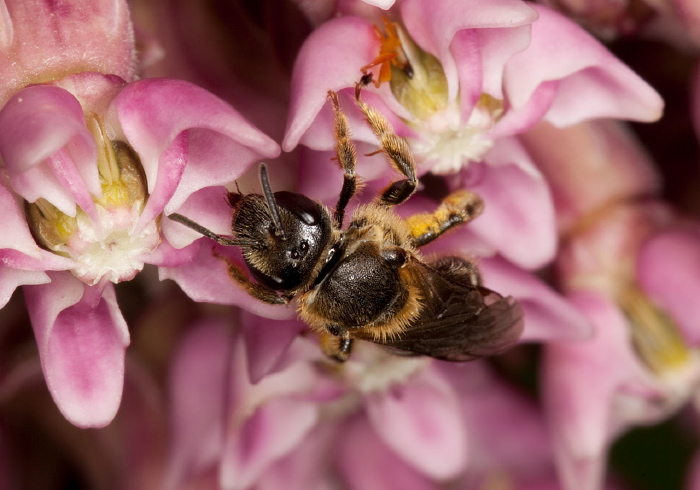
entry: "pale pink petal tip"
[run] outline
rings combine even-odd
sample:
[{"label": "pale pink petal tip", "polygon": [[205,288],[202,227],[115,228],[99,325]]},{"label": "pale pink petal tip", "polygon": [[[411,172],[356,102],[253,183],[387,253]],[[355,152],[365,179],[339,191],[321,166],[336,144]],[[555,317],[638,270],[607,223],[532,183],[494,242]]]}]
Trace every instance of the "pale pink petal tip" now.
[{"label": "pale pink petal tip", "polygon": [[[528,49],[512,58],[506,66],[505,88],[510,102],[515,109],[524,108],[531,99],[539,99],[539,90],[554,90],[554,98],[547,98],[546,119],[558,126],[567,126],[587,119],[598,118],[615,118],[642,121],[655,121],[662,115],[663,101],[656,91],[583,29],[565,17],[545,7],[532,4],[541,17],[532,24],[532,40]],[[530,106],[529,110],[541,111],[541,109]]]}]

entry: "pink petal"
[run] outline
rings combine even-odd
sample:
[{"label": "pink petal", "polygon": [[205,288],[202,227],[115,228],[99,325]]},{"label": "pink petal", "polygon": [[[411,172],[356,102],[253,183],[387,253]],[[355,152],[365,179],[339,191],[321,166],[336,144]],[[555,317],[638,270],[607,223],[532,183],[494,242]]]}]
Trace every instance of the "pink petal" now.
[{"label": "pink petal", "polygon": [[635,357],[628,338],[627,322],[621,311],[600,294],[589,292],[581,292],[571,296],[570,301],[589,317],[596,329],[596,336],[585,342],[564,342],[547,344],[545,348],[544,365],[544,400],[546,412],[550,420],[560,472],[567,488],[598,489],[603,480],[602,470],[608,443],[613,435],[614,427],[619,427],[621,420],[614,418],[613,401],[622,384],[635,380],[650,382],[649,374],[642,369]]},{"label": "pink petal", "polygon": [[240,319],[242,326],[242,333],[249,361],[248,371],[250,375],[250,382],[256,384],[265,376],[273,372],[279,365],[283,355],[296,337],[302,332],[309,328],[298,320],[271,321],[242,310],[240,314]]},{"label": "pink petal", "polygon": [[447,374],[451,383],[459,392],[470,447],[479,448],[470,454],[468,473],[481,472],[488,474],[494,471],[505,471],[512,477],[519,475],[531,475],[546,472],[551,467],[551,446],[550,439],[542,412],[533,401],[503,381],[484,363],[475,362],[466,364],[442,363],[440,367],[442,372]]},{"label": "pink petal", "polygon": [[[45,271],[54,270],[65,270],[73,267],[73,261],[43,250],[39,250],[38,257],[26,255],[12,249],[0,248],[0,308],[5,306],[18,286],[25,285],[34,285],[45,284],[51,281]],[[17,236],[21,235],[21,231],[17,229]],[[4,211],[10,211],[6,207]]]},{"label": "pink petal", "polygon": [[[200,240],[201,244],[198,253],[194,258],[191,263],[174,268],[164,267],[159,268],[159,279],[171,279],[178,283],[185,293],[195,301],[239,306],[251,312],[266,318],[279,319],[289,319],[295,315],[294,309],[290,306],[269,305],[258,300],[247,294],[228,276],[226,264],[212,255],[212,246],[204,240]],[[215,245],[217,252],[222,255],[228,255],[237,252],[228,250],[221,246]],[[239,252],[234,260],[243,265]]]},{"label": "pink petal", "polygon": [[4,307],[10,299],[16,288],[22,285],[35,285],[49,283],[50,279],[46,273],[38,271],[17,270],[4,267],[0,267],[0,308]]},{"label": "pink petal", "polygon": [[700,289],[700,233],[677,230],[657,233],[645,242],[640,249],[637,259],[637,278],[641,287],[653,300],[676,320],[687,342],[694,346],[700,344],[700,330],[698,323],[700,316],[700,305],[697,300]]},{"label": "pink petal", "polygon": [[7,189],[3,183],[0,183],[0,207],[3,211],[0,215],[0,229],[13,231],[10,233],[0,233],[0,249],[14,249],[20,251],[25,254],[36,258],[40,257],[42,253],[42,249],[38,247],[32,236],[27,223],[24,212],[17,198]]},{"label": "pink petal", "polygon": [[199,250],[199,245],[194,245],[182,248],[175,248],[166,241],[162,241],[154,251],[148,254],[143,257],[144,263],[152,264],[159,267],[176,268],[189,264],[196,257]]},{"label": "pink petal", "polygon": [[466,29],[456,32],[449,48],[455,62],[459,81],[459,96],[462,118],[465,122],[469,117],[473,108],[483,93],[488,94],[498,99],[504,99],[502,88],[504,65],[514,54],[524,50],[528,46],[530,39],[530,26],[529,24],[518,27],[511,27],[480,29]]},{"label": "pink petal", "polygon": [[468,226],[471,230],[495,248],[508,259],[525,268],[538,268],[551,261],[555,256],[557,239],[553,203],[547,183],[539,173],[530,167],[529,159],[519,144],[513,140],[503,139],[487,154],[486,160],[489,165],[484,167],[483,179],[469,188],[478,193],[485,202],[484,213]]},{"label": "pink petal", "polygon": [[285,456],[301,442],[317,421],[319,408],[311,395],[316,387],[318,378],[315,369],[307,363],[299,363],[279,372],[265,377],[255,385],[250,383],[247,371],[248,352],[238,336],[232,355],[231,373],[229,380],[231,388],[228,403],[228,427],[221,460],[220,473],[221,487],[235,489],[248,488],[258,480],[269,466]]},{"label": "pink petal", "polygon": [[0,106],[4,105],[9,96],[28,84],[41,82],[60,74],[91,71],[117,75],[126,80],[132,79],[134,72],[134,52],[129,10],[127,2],[118,0],[100,0],[89,2],[77,0],[68,0],[59,2],[33,2],[15,1],[3,2],[0,6],[0,66]]},{"label": "pink petal", "polygon": [[661,114],[663,102],[657,93],[637,75],[605,49],[600,43],[573,22],[543,6],[533,5],[541,17],[532,24],[532,40],[529,48],[513,57],[506,66],[505,91],[513,111],[523,110],[530,99],[538,97],[538,92],[548,86],[548,82],[557,81],[556,94],[545,118],[557,126],[571,125],[586,119],[607,117],[646,121],[657,120]]},{"label": "pink petal", "polygon": [[280,154],[276,143],[255,128],[227,103],[210,93],[188,82],[168,79],[145,79],[128,85],[113,101],[112,108],[128,141],[139,155],[145,170],[151,197],[140,221],[148,223],[164,209],[168,214],[176,210],[191,193],[204,187],[230,183],[243,173],[254,160],[260,157],[272,158]]},{"label": "pink petal", "polygon": [[306,40],[299,53],[295,62],[291,85],[291,99],[286,134],[281,147],[286,151],[294,149],[307,131],[326,102],[327,90],[339,90],[353,85],[361,76],[360,68],[373,60],[379,51],[379,42],[371,24],[363,19],[348,16],[329,20],[313,32]]},{"label": "pink petal", "polygon": [[407,462],[430,478],[447,479],[456,476],[466,465],[467,449],[464,429],[458,401],[450,386],[434,371],[426,370],[407,382],[384,393],[369,394],[365,401],[368,416],[373,427],[385,444],[391,448]]},{"label": "pink petal", "polygon": [[483,92],[489,94],[498,99],[503,99],[503,80],[505,65],[514,55],[525,50],[530,44],[531,23],[519,27],[513,26],[505,26],[498,28],[479,29],[478,33],[481,45],[482,70],[483,76]]},{"label": "pink petal", "polygon": [[335,424],[326,423],[321,425],[317,425],[299,446],[292,452],[269,467],[258,480],[255,489],[260,490],[277,490],[282,488],[292,490],[328,490],[328,481],[334,477],[334,469],[331,464],[335,453],[328,450],[337,444],[338,436]]},{"label": "pink petal", "polygon": [[50,391],[58,407],[68,420],[79,427],[100,427],[110,423],[119,407],[122,392],[124,369],[124,351],[129,342],[129,333],[116,301],[113,286],[108,284],[101,297],[95,298],[93,292],[80,281],[68,273],[50,273],[51,283],[24,287],[27,305],[37,341],[45,377]]},{"label": "pink petal", "polygon": [[454,100],[457,94],[457,68],[450,52],[450,46],[457,32],[463,29],[482,28],[515,27],[531,23],[537,18],[537,14],[526,3],[516,0],[473,0],[469,1],[455,0],[442,0],[438,2],[424,2],[417,0],[404,0],[400,5],[402,20],[408,32],[420,47],[437,57],[441,62],[448,81],[449,100]]},{"label": "pink petal", "polygon": [[338,466],[341,472],[343,479],[351,490],[380,489],[425,490],[437,490],[438,486],[399,457],[379,438],[369,423],[364,419],[356,419],[351,421],[337,440],[338,450]]},{"label": "pink petal", "polygon": [[[205,188],[193,193],[177,211],[179,213],[200,224],[206,228],[220,235],[231,236],[232,208],[227,199],[228,191],[225,187],[214,186]],[[164,237],[176,248],[181,248],[189,245],[196,240],[201,239],[202,235],[177,222],[164,218],[161,222],[161,229]]]},{"label": "pink petal", "polygon": [[221,483],[224,488],[239,489],[249,488],[263,475],[267,467],[294,449],[302,440],[317,420],[317,408],[313,402],[290,398],[277,398],[269,401],[257,409],[245,422],[235,436],[228,439],[222,455],[223,461],[221,469]]},{"label": "pink petal", "polygon": [[88,212],[94,207],[90,193],[100,197],[101,191],[96,165],[97,151],[94,139],[86,127],[82,108],[74,96],[61,88],[50,86],[33,86],[22,90],[10,100],[0,113],[0,153],[7,167],[13,189],[27,200],[33,202],[42,197],[48,200],[65,213],[74,216],[76,202]]},{"label": "pink petal", "polygon": [[224,423],[224,412],[226,405],[232,341],[230,326],[225,322],[211,319],[202,321],[192,327],[183,339],[175,355],[173,366],[170,372],[170,407],[172,407],[173,437],[166,476],[166,488],[181,488],[184,482],[217,462],[223,447]]},{"label": "pink petal", "polygon": [[593,332],[589,321],[576,309],[572,305],[545,283],[532,274],[513,265],[498,257],[484,258],[479,261],[479,268],[483,275],[485,286],[490,288],[505,296],[513,296],[521,303],[525,313],[525,326],[521,340],[525,342],[539,341],[580,340],[590,338]]},{"label": "pink petal", "polygon": [[[541,123],[520,137],[528,152],[544,175],[551,188],[559,223],[564,231],[576,224],[582,216],[601,208],[608,203],[642,195],[651,195],[660,191],[660,178],[647,152],[625,124],[611,119],[585,122],[565,128],[557,128],[548,123]],[[551,141],[558,141],[555,146]]]}]

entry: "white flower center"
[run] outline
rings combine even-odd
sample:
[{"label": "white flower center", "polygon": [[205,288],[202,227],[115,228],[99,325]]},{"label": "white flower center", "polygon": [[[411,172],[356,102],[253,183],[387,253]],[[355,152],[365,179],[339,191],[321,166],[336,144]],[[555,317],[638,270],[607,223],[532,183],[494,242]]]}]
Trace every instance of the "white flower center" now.
[{"label": "white flower center", "polygon": [[96,226],[83,212],[77,215],[77,227],[66,244],[57,246],[55,251],[63,253],[74,260],[76,264],[72,272],[77,278],[92,286],[104,278],[114,283],[131,279],[144,267],[144,256],[152,251],[158,246],[160,239],[156,221],[152,222],[137,233],[132,232],[138,221],[143,204],[139,200],[129,207],[123,206],[109,209],[97,204],[100,226]]},{"label": "white flower center", "polygon": [[453,103],[444,110],[435,114],[416,129],[420,134],[420,138],[409,141],[414,153],[420,160],[433,165],[431,169],[434,174],[452,174],[457,172],[468,163],[481,161],[483,157],[492,147],[494,143],[487,133],[494,123],[494,116],[487,108],[477,105],[466,124],[461,121],[458,107]]}]

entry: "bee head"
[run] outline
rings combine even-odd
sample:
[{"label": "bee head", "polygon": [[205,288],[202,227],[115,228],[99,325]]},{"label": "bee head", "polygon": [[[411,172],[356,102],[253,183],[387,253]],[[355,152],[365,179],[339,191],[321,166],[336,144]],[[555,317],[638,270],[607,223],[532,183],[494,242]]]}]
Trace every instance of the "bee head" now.
[{"label": "bee head", "polygon": [[261,284],[278,291],[290,291],[302,286],[311,280],[311,276],[331,235],[331,221],[327,210],[320,204],[301,194],[284,191],[271,193],[265,167],[261,164],[261,179],[264,195],[252,194],[244,196],[235,206],[232,228],[237,239],[254,244],[243,248],[243,256],[252,277]]}]

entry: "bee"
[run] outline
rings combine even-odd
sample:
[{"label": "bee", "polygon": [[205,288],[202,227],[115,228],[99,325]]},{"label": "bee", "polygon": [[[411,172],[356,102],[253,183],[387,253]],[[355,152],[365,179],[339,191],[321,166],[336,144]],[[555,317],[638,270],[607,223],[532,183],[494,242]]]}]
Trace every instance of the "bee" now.
[{"label": "bee", "polygon": [[272,192],[265,164],[259,166],[262,194],[228,194],[233,209],[232,237],[220,236],[179,214],[170,214],[170,218],[223,245],[241,247],[245,268],[227,257],[217,256],[226,263],[230,278],[250,295],[265,303],[284,305],[296,298],[299,317],[320,335],[321,348],[327,356],[341,362],[349,358],[353,341],[357,339],[377,343],[399,354],[428,356],[449,361],[465,361],[502,352],[517,342],[523,327],[522,307],[511,297],[505,297],[483,286],[477,265],[464,257],[453,256],[426,260],[418,250],[451,229],[475,219],[483,209],[482,199],[473,192],[461,190],[448,195],[433,213],[421,214],[402,219],[392,208],[406,201],[417,188],[416,166],[406,141],[395,134],[385,117],[360,99],[362,82],[356,86],[355,102],[380,142],[379,150],[403,177],[390,183],[373,202],[358,206],[343,230],[346,207],[360,185],[355,171],[356,151],[350,135],[348,121],[341,109],[335,92],[328,93],[334,112],[335,159],[344,173],[343,183],[334,211],[302,194],[284,191]]}]

